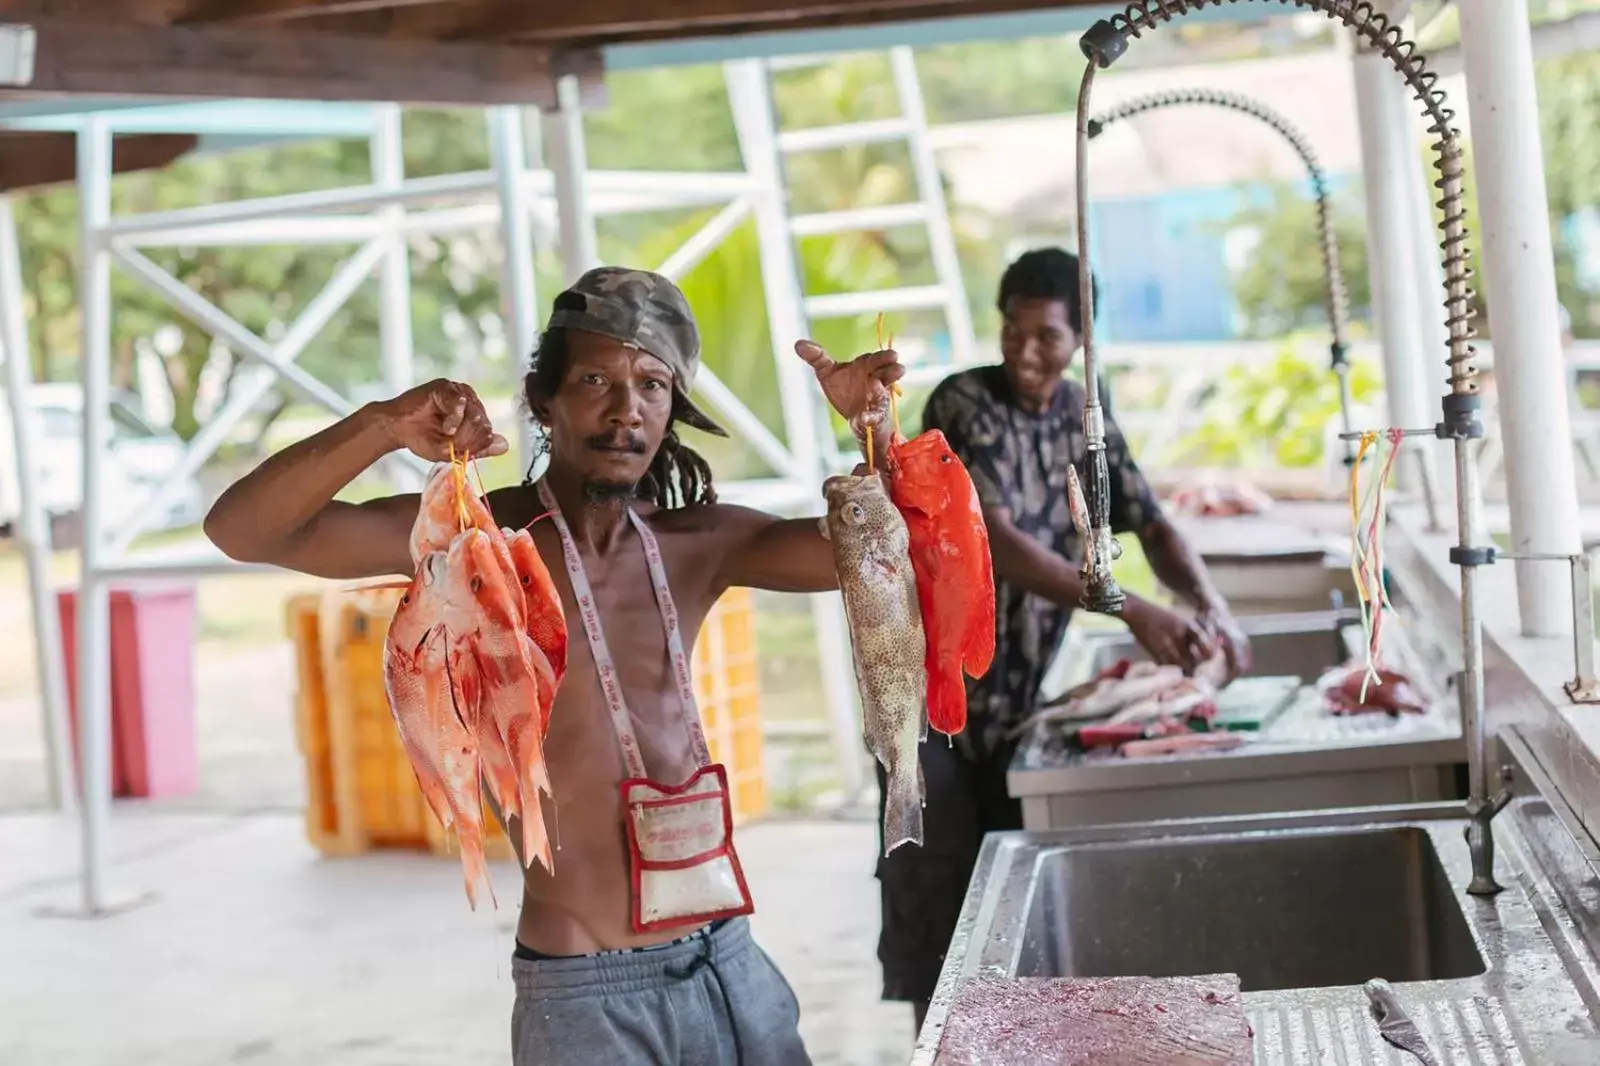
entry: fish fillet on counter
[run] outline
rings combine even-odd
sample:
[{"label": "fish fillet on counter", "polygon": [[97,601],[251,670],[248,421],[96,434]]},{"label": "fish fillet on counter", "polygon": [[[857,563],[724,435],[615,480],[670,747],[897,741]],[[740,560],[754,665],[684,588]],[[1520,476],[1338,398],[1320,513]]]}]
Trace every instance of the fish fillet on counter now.
[{"label": "fish fillet on counter", "polygon": [[922,844],[924,784],[917,747],[927,737],[925,640],[906,524],[877,475],[830,477],[823,485],[828,511],[820,526],[831,544],[847,616],[867,746],[885,770],[887,781],[883,830],[884,855],[905,843]]}]

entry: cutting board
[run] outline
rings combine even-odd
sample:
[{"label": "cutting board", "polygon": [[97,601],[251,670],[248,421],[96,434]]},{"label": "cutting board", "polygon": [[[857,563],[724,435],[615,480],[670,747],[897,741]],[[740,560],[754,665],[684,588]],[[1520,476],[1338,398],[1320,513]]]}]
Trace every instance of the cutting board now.
[{"label": "cutting board", "polygon": [[1291,705],[1303,683],[1298,675],[1241,677],[1235,680],[1216,696],[1217,713],[1212,723],[1212,729],[1231,731],[1259,731],[1265,728]]},{"label": "cutting board", "polygon": [[1166,978],[1128,977],[1100,978],[973,978],[956,995],[943,1030],[935,1066],[1176,1066],[1251,1066],[1252,1033],[1245,1017],[1237,974]]}]

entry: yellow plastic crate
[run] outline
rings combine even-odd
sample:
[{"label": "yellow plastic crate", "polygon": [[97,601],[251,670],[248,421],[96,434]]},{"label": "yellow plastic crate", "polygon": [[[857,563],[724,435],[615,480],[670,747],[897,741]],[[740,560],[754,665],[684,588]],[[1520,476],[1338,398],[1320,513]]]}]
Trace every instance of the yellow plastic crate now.
[{"label": "yellow plastic crate", "polygon": [[768,803],[765,775],[758,657],[753,595],[749,589],[732,588],[722,596],[707,615],[692,654],[692,677],[712,758],[728,768],[735,824],[766,814]]},{"label": "yellow plastic crate", "polygon": [[[356,593],[334,592],[296,596],[288,604],[288,629],[296,644],[299,687],[296,701],[298,742],[307,767],[307,839],[326,855],[346,855],[387,848],[419,849],[447,855],[454,852],[453,834],[447,833],[428,809],[403,748],[389,707],[382,674],[382,652],[388,624],[401,591],[385,589]],[[491,859],[511,859],[512,849],[497,821],[485,808],[486,852]]]},{"label": "yellow plastic crate", "polygon": [[[381,650],[400,590],[298,594],[286,604],[286,625],[296,650],[298,689],[295,700],[297,741],[305,762],[307,789],[306,831],[311,844],[326,855],[351,855],[382,848],[408,848],[455,855],[454,834],[444,830],[424,801],[395,727],[383,683]],[[693,681],[713,759],[727,765],[736,823],[763,815],[768,809],[760,715],[760,696],[753,599],[748,589],[731,589],[709,611],[692,655]],[[491,858],[512,858],[512,849],[496,819],[486,812],[486,850]]]}]

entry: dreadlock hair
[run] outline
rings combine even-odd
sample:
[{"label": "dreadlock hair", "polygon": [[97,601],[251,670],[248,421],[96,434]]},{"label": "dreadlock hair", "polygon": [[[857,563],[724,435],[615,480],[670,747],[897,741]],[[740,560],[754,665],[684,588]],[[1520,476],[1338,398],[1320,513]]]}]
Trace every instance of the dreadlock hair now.
[{"label": "dreadlock hair", "polygon": [[[666,433],[645,475],[636,486],[636,497],[668,510],[694,505],[713,504],[717,499],[711,467],[701,455],[680,440],[675,428],[680,418],[682,401],[674,389],[674,402]],[[543,331],[524,379],[524,400],[538,433],[536,448],[538,455],[549,450],[549,433],[536,414],[540,399],[555,396],[565,378],[570,354],[566,328],[556,327]]]}]

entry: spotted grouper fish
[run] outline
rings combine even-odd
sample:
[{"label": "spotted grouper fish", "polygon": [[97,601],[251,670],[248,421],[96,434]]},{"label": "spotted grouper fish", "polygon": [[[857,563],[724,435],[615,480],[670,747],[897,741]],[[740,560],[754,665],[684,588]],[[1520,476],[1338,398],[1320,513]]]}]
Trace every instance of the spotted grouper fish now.
[{"label": "spotted grouper fish", "polygon": [[848,619],[866,743],[887,774],[883,836],[885,856],[906,842],[922,845],[924,785],[917,749],[927,735],[925,641],[906,524],[877,475],[830,477],[823,486],[828,512],[821,529],[830,540]]}]

